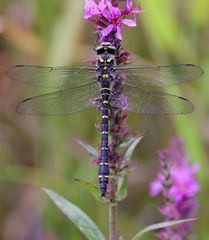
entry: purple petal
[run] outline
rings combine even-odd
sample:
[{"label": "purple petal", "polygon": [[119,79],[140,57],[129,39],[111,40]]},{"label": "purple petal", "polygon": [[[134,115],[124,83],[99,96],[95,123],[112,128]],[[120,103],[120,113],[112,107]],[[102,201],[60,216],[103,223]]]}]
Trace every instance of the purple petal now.
[{"label": "purple petal", "polygon": [[126,6],[124,10],[122,10],[122,12],[124,15],[137,14],[141,12],[141,8],[139,7],[135,7],[137,8],[131,9],[131,8],[133,4],[131,0],[127,0]]},{"label": "purple petal", "polygon": [[131,0],[127,0],[126,6],[127,10],[130,10],[132,6],[132,4],[133,4]]},{"label": "purple petal", "polygon": [[108,10],[104,10],[103,12],[102,10],[102,15],[110,22],[112,22],[113,18]]},{"label": "purple petal", "polygon": [[150,195],[152,196],[156,196],[163,190],[163,186],[161,182],[157,181],[153,181],[152,183],[151,181],[150,188]]},{"label": "purple petal", "polygon": [[142,11],[140,7],[137,7],[133,9],[130,11],[130,14],[138,14]]},{"label": "purple petal", "polygon": [[109,26],[107,27],[103,30],[102,31],[102,35],[103,37],[108,35],[114,28],[114,24],[109,24],[111,25],[107,25]]},{"label": "purple petal", "polygon": [[96,3],[92,0],[86,0],[84,8],[84,12],[85,12],[84,18],[87,19],[91,18],[93,16],[100,14],[100,12]]},{"label": "purple petal", "polygon": [[106,9],[107,5],[105,2],[105,0],[102,0],[100,1],[98,6],[101,12],[101,13]]},{"label": "purple petal", "polygon": [[119,8],[118,10],[118,8],[113,6],[109,1],[107,1],[107,5],[111,15],[115,18],[119,19],[121,16],[121,12]]},{"label": "purple petal", "polygon": [[136,25],[136,19],[133,20],[129,19],[123,19],[122,22],[123,24],[128,26],[131,27],[135,27]]},{"label": "purple petal", "polygon": [[117,39],[122,40],[121,27],[120,25],[117,25],[117,30],[116,35]]}]

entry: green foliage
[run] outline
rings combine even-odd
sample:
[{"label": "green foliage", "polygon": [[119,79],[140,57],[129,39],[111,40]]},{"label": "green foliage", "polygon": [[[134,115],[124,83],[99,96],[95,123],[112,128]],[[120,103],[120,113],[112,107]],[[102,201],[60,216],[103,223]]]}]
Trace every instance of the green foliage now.
[{"label": "green foliage", "polygon": [[86,150],[92,157],[97,158],[99,157],[99,154],[97,150],[91,146],[84,142],[80,140],[77,140],[78,143],[85,149],[86,149]]},{"label": "green foliage", "polygon": [[84,186],[85,186],[88,191],[93,195],[96,200],[103,202],[108,202],[103,198],[101,198],[101,195],[100,190],[98,186],[98,185],[91,183],[87,181],[85,181],[81,179],[77,178],[76,181],[83,185]]},{"label": "green foliage", "polygon": [[86,237],[87,239],[92,240],[103,240],[105,239],[103,235],[98,228],[94,222],[79,208],[56,193],[51,190],[47,189],[43,189],[55,204],[76,226]]},{"label": "green foliage", "polygon": [[122,145],[123,149],[125,146],[127,149],[124,155],[123,167],[125,168],[120,174],[118,177],[118,189],[116,195],[116,200],[119,202],[126,198],[127,194],[127,185],[128,181],[129,169],[127,166],[129,165],[131,158],[135,149],[146,133],[143,133],[135,137],[130,138],[128,142],[123,143]]},{"label": "green foliage", "polygon": [[130,239],[132,240],[136,240],[141,239],[144,234],[147,233],[158,230],[164,228],[171,227],[176,225],[181,224],[188,222],[190,222],[195,220],[197,219],[191,218],[190,219],[186,219],[175,221],[169,221],[155,224],[148,226],[142,230],[132,238]]},{"label": "green foliage", "polygon": [[146,132],[143,133],[138,135],[138,136],[131,138],[131,141],[129,141],[129,145],[130,144],[127,149],[127,150],[124,156],[125,162],[127,165],[130,162],[131,158],[136,147],[143,138],[145,136]]}]

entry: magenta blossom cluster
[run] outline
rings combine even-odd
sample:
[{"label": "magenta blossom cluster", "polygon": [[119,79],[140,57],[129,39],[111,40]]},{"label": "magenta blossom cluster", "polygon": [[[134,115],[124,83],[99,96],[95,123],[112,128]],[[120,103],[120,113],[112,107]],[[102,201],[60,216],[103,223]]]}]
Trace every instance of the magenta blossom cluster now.
[{"label": "magenta blossom cluster", "polygon": [[[199,164],[189,164],[189,158],[184,148],[184,144],[182,140],[178,138],[173,139],[169,148],[158,152],[160,163],[160,170],[156,178],[150,185],[150,194],[155,197],[161,193],[164,199],[164,205],[161,206],[160,209],[161,214],[165,217],[165,221],[176,220],[191,218],[195,217],[198,205],[196,198],[196,194],[200,191],[200,187],[198,183],[197,179],[195,175],[199,169]],[[171,228],[167,228],[160,231],[157,235],[160,239],[167,240],[173,239],[178,240],[185,240],[189,239],[189,235],[192,229],[192,223],[185,223]]]},{"label": "magenta blossom cluster", "polygon": [[[96,30],[99,36],[99,41],[110,41],[114,44],[113,40],[117,39],[119,43],[122,39],[122,33],[121,35],[123,25],[131,27],[136,27],[136,15],[142,11],[139,7],[133,8],[132,5],[133,5],[132,0],[127,0],[125,7],[121,9],[120,6],[121,5],[119,0],[109,1],[111,0],[86,0],[84,9],[85,13],[84,18],[93,22],[96,26]],[[131,19],[127,18],[131,15],[132,17]]]}]

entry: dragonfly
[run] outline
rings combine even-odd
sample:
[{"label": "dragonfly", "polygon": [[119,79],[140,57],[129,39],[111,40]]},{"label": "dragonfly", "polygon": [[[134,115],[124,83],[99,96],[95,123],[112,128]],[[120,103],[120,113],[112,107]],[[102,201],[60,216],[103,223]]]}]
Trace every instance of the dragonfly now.
[{"label": "dragonfly", "polygon": [[95,107],[100,109],[102,118],[101,123],[101,154],[99,166],[99,174],[98,174],[101,197],[105,197],[106,195],[110,175],[108,153],[108,134],[109,114],[110,108],[121,109],[142,114],[181,114],[193,112],[194,108],[192,103],[184,97],[172,95],[164,92],[152,89],[152,87],[157,87],[161,88],[181,83],[199,78],[203,73],[202,68],[196,65],[190,64],[183,64],[159,66],[143,65],[138,65],[133,63],[127,64],[117,64],[117,48],[109,42],[103,42],[95,48],[97,58],[95,64],[78,67],[51,67],[27,65],[17,65],[12,67],[7,71],[7,75],[11,78],[37,87],[46,87],[57,88],[52,92],[27,98],[20,103],[17,107],[17,112],[21,114],[34,115],[67,115],[76,113],[84,110],[88,108]]}]

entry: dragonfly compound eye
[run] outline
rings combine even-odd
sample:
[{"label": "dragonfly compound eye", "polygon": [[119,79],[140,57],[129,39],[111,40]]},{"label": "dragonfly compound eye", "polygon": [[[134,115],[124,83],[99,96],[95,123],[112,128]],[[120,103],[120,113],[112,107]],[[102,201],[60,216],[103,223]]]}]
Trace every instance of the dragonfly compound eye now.
[{"label": "dragonfly compound eye", "polygon": [[102,46],[98,46],[96,49],[97,56],[98,55],[103,54],[105,52],[105,48]]}]

